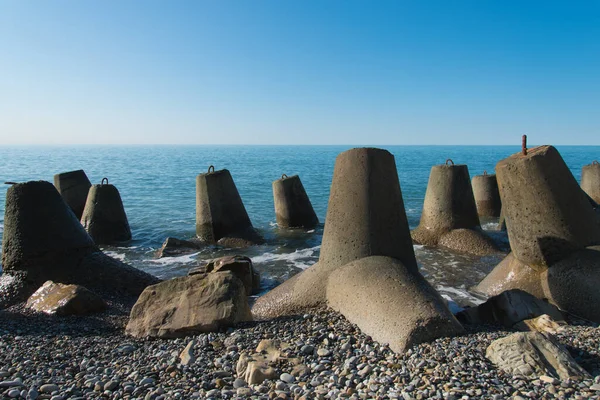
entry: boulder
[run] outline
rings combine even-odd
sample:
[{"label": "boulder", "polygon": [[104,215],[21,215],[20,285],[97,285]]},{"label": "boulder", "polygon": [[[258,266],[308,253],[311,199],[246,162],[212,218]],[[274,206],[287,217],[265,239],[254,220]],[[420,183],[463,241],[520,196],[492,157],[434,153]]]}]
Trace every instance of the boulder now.
[{"label": "boulder", "polygon": [[41,312],[52,315],[57,315],[61,316],[68,315],[85,315],[100,312],[105,310],[107,305],[99,296],[82,286],[72,284],[68,285],[47,281],[26,301],[26,308],[30,309],[37,312]]},{"label": "boulder", "polygon": [[149,337],[172,338],[187,336],[205,332],[215,332],[222,328],[233,326],[237,323],[252,320],[243,283],[230,271],[208,274],[205,277],[198,275],[175,278],[146,288],[142,293],[132,309],[125,333],[135,337]]},{"label": "boulder", "polygon": [[258,293],[260,286],[260,275],[253,267],[251,259],[244,256],[236,255],[234,256],[227,256],[207,261],[207,262],[204,268],[206,273],[227,271],[231,271],[236,277],[242,281],[248,295]]},{"label": "boulder", "polygon": [[199,174],[196,179],[196,234],[204,243],[215,244],[224,239],[219,244],[228,247],[241,247],[247,245],[264,243],[264,239],[254,230],[238,191],[229,171],[225,169],[217,171],[211,166],[208,173]]},{"label": "boulder", "polygon": [[278,226],[284,228],[299,228],[312,229],[319,223],[318,219],[302,183],[298,175],[290,176],[283,175],[282,178],[272,182],[276,218]]},{"label": "boulder", "polygon": [[551,334],[555,334],[560,332],[564,330],[567,322],[561,321],[556,321],[552,319],[552,317],[547,314],[544,314],[540,316],[532,319],[524,320],[514,325],[513,328],[514,329],[522,331],[534,331]]},{"label": "boulder", "polygon": [[486,357],[492,361],[497,367],[505,372],[516,376],[534,379],[544,375],[559,379],[584,378],[590,378],[589,374],[580,366],[576,362],[564,347],[554,338],[550,335],[538,332],[518,332],[492,342],[486,351]]},{"label": "boulder", "polygon": [[512,289],[490,298],[485,302],[476,307],[466,309],[457,314],[459,321],[471,324],[484,324],[501,325],[505,327],[510,328],[519,322],[544,315],[548,315],[556,321],[564,321],[563,315],[555,306],[537,298],[534,296],[520,289]]},{"label": "boulder", "polygon": [[196,242],[192,241],[183,240],[172,237],[167,237],[160,249],[157,252],[157,258],[168,257],[175,257],[194,253],[201,249],[202,247],[201,243]]},{"label": "boulder", "polygon": [[445,305],[444,301],[431,285],[419,274],[412,273],[399,261],[390,257],[372,256],[351,262],[340,268],[330,277],[327,287],[327,299],[329,307],[341,313],[351,322],[357,325],[363,332],[379,342],[388,344],[393,351],[400,353],[417,344],[430,341],[440,337],[459,335],[465,331]]}]

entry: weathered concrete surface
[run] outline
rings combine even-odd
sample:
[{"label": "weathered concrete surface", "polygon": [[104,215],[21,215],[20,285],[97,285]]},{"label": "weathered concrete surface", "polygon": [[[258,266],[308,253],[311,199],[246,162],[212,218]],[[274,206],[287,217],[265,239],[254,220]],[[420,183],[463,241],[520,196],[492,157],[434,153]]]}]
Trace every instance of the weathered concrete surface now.
[{"label": "weathered concrete surface", "polygon": [[485,174],[483,175],[478,175],[473,177],[472,182],[472,187],[477,210],[479,216],[492,217],[499,217],[501,210],[501,202],[496,175],[494,174]]},{"label": "weathered concrete surface", "polygon": [[27,300],[26,307],[34,311],[41,312],[52,315],[85,315],[103,311],[107,308],[107,304],[97,295],[84,287],[79,285],[68,285],[47,281]]},{"label": "weathered concrete surface", "polygon": [[195,253],[203,247],[201,243],[193,240],[184,240],[172,237],[167,237],[163,243],[161,247],[157,252],[157,256],[158,258],[179,256],[189,254]]},{"label": "weathered concrete surface", "polygon": [[600,164],[596,161],[591,164],[582,167],[581,183],[581,187],[590,197],[596,203],[600,203]]},{"label": "weathered concrete surface", "polygon": [[253,308],[253,314],[258,318],[271,318],[282,315],[292,314],[313,306],[325,304],[326,299],[325,294],[327,280],[332,271],[352,261],[371,256],[380,255],[396,258],[410,271],[418,273],[417,265],[410,236],[394,158],[392,154],[384,150],[371,148],[357,148],[341,153],[336,160],[319,262],[301,273],[291,278],[257,300]]},{"label": "weathered concrete surface", "polygon": [[77,170],[56,174],[54,176],[54,185],[65,201],[74,213],[77,219],[81,219],[90,187],[91,187],[91,183],[83,170]]},{"label": "weathered concrete surface", "polygon": [[393,351],[401,353],[414,345],[446,336],[453,336],[464,332],[462,327],[449,310],[441,297],[427,282],[421,275],[407,268],[399,261],[393,258],[381,256],[372,256],[351,262],[338,269],[330,277],[327,287],[327,304],[336,311],[340,312],[351,322],[356,324],[362,331],[381,343],[388,343]]},{"label": "weathered concrete surface", "polygon": [[501,325],[507,328],[511,328],[517,323],[544,315],[548,315],[556,321],[564,321],[563,315],[555,306],[544,301],[520,289],[512,289],[490,298],[485,302],[476,307],[467,308],[456,315],[459,321],[474,324],[486,324]]},{"label": "weathered concrete surface", "polygon": [[438,246],[445,247],[455,251],[482,256],[494,254],[500,251],[491,238],[489,237],[479,229],[475,228],[476,229],[455,229],[441,235],[438,242]]},{"label": "weathered concrete surface", "polygon": [[280,227],[287,228],[299,228],[312,229],[319,223],[318,219],[307,194],[299,177],[296,175],[289,177],[285,176],[280,179],[273,181],[272,186],[273,190],[274,202],[277,223]]},{"label": "weathered concrete surface", "polygon": [[229,171],[225,169],[217,171],[199,174],[196,179],[196,234],[203,241],[214,244],[223,238],[233,237],[239,240],[231,242],[242,246],[246,238],[248,244],[260,244],[264,241],[253,228],[241,198]]},{"label": "weathered concrete surface", "polygon": [[546,271],[541,274],[541,283],[545,297],[560,308],[573,314],[600,323],[600,251],[587,249],[575,253],[554,264]]},{"label": "weathered concrete surface", "polygon": [[12,185],[7,191],[3,238],[2,255],[3,276],[0,280],[0,308],[25,300],[45,282],[51,280],[56,282],[80,284],[97,293],[128,294],[134,296],[139,295],[145,286],[159,282],[157,278],[102,254],[53,185],[42,180]]},{"label": "weathered concrete surface", "polygon": [[507,227],[510,244],[515,257],[524,263],[536,269],[544,269],[553,263],[587,246],[600,243],[600,228],[593,210],[582,191],[557,150],[551,146],[541,146],[530,150],[527,155],[515,154],[499,162],[496,167],[497,177],[502,200],[503,210],[509,223]]},{"label": "weathered concrete surface", "polygon": [[471,185],[468,169],[466,165],[436,165],[431,168],[423,209],[419,225],[412,233],[413,240],[423,245],[436,246],[441,235],[455,229],[464,228],[468,229],[481,227]]},{"label": "weathered concrete surface", "polygon": [[550,335],[537,332],[519,332],[492,342],[486,351],[486,357],[492,361],[498,368],[509,374],[534,379],[542,375],[549,376],[563,380],[573,378],[590,378],[589,374],[577,363],[560,343]]},{"label": "weathered concrete surface", "polygon": [[205,332],[214,332],[223,327],[229,327],[239,322],[252,320],[243,283],[229,271],[205,275],[205,277],[197,275],[175,278],[146,288],[132,309],[126,329],[126,333],[135,337],[149,337],[172,338],[187,336]]},{"label": "weathered concrete surface", "polygon": [[537,271],[524,263],[515,258],[514,253],[510,253],[473,289],[477,292],[492,296],[498,295],[507,290],[514,289],[520,289],[525,291],[538,298],[546,298],[543,290],[540,278],[540,271]]},{"label": "weathered concrete surface", "polygon": [[109,244],[122,241],[126,241],[131,239],[131,231],[118,189],[113,184],[102,184],[100,185],[92,185],[89,191],[81,222],[85,229],[92,238],[96,244]]}]

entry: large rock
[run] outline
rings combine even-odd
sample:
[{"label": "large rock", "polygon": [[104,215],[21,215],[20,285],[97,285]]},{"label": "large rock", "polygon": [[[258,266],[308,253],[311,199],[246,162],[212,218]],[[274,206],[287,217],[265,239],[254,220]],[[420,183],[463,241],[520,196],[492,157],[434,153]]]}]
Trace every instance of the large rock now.
[{"label": "large rock", "polygon": [[[442,245],[450,249],[478,255],[492,254],[498,251],[494,243],[481,231],[479,218],[467,166],[450,164],[432,166],[431,170],[419,226],[411,232],[412,238],[416,243],[429,246],[435,246]],[[466,230],[472,230],[467,236]]]},{"label": "large rock", "polygon": [[54,185],[65,201],[74,213],[77,219],[81,219],[90,187],[91,187],[91,183],[83,170],[77,170],[56,174],[54,176]]},{"label": "large rock", "polygon": [[89,192],[81,220],[83,226],[96,244],[113,244],[111,243],[130,240],[132,236],[128,221],[118,189],[113,185],[106,183],[107,184],[94,185],[90,188]]},{"label": "large rock", "polygon": [[107,305],[99,296],[80,285],[68,285],[47,281],[27,300],[26,307],[34,311],[41,312],[52,315],[85,315],[100,312],[106,309]]},{"label": "large rock", "polygon": [[472,324],[495,324],[510,328],[522,321],[538,317],[542,315],[548,315],[555,321],[564,321],[563,315],[555,306],[537,298],[522,290],[518,289],[512,289],[490,298],[485,302],[476,307],[469,308],[457,314],[457,318],[462,321]]},{"label": "large rock", "polygon": [[172,338],[187,336],[205,332],[215,332],[222,328],[232,326],[239,322],[252,320],[243,283],[229,271],[202,276],[198,275],[175,278],[146,288],[132,309],[129,321],[126,328],[126,333],[136,337],[149,337]]},{"label": "large rock", "polygon": [[486,351],[486,357],[492,361],[497,367],[507,373],[532,379],[545,375],[560,379],[581,378],[589,378],[590,376],[552,336],[538,332],[520,332],[492,342]]},{"label": "large rock", "polygon": [[227,271],[231,271],[237,278],[241,280],[244,285],[247,294],[249,295],[258,293],[260,289],[260,276],[253,266],[251,259],[244,256],[237,255],[233,256],[227,256],[207,261],[204,269],[206,273],[211,273]]},{"label": "large rock", "polygon": [[212,244],[218,243],[228,247],[240,247],[252,244],[261,244],[265,241],[253,228],[241,198],[229,171],[225,169],[216,171],[211,166],[208,173],[199,174],[196,179],[196,234],[202,241]]},{"label": "large rock", "polygon": [[388,343],[393,351],[402,352],[414,345],[445,336],[451,336],[463,333],[463,328],[445,305],[444,301],[431,285],[419,274],[411,271],[399,261],[390,257],[374,256],[354,261],[340,268],[330,277],[327,287],[327,295],[328,305],[335,310],[341,312],[350,322],[354,323],[365,333],[381,343]]},{"label": "large rock", "polygon": [[282,178],[272,182],[275,210],[277,223],[280,227],[287,228],[301,228],[310,229],[315,227],[319,222],[315,212],[298,175],[287,177],[285,174]]},{"label": "large rock", "polygon": [[167,237],[160,249],[157,252],[157,258],[170,257],[175,257],[195,253],[203,247],[201,243],[194,241],[183,240],[172,237]]},{"label": "large rock", "polygon": [[407,268],[413,272],[418,273],[417,265],[410,236],[394,158],[392,154],[384,150],[371,148],[359,148],[346,151],[338,155],[333,176],[319,262],[301,273],[293,277],[258,299],[253,307],[253,314],[258,318],[269,318],[296,313],[302,310],[326,303],[326,286],[329,275],[339,267],[355,260],[375,255],[382,255],[398,259]]},{"label": "large rock", "polygon": [[541,270],[579,250],[591,245],[600,244],[600,229],[593,209],[557,150],[551,146],[541,146],[530,150],[527,155],[517,153],[499,162],[496,167],[497,177],[502,199],[503,211],[509,223],[507,227],[512,252],[517,259],[535,269]]},{"label": "large rock", "polygon": [[3,235],[2,258],[3,275],[0,279],[0,306],[5,307],[25,300],[45,282],[50,280],[67,284],[79,284],[99,294],[138,296],[146,286],[160,282],[157,278],[111,258],[101,253],[88,234],[52,184],[42,181],[34,181],[11,186],[7,192]]}]

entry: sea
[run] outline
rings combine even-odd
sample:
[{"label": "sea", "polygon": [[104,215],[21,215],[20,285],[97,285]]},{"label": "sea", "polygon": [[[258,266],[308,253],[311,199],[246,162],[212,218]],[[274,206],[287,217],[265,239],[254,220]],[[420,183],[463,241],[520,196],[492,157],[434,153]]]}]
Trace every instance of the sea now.
[{"label": "sea", "polygon": [[[355,146],[254,146],[242,145],[220,146],[197,145],[79,146],[0,146],[0,177],[1,181],[20,182],[43,179],[52,183],[54,174],[83,168],[93,184],[99,184],[104,177],[120,191],[133,236],[131,241],[101,248],[109,255],[164,279],[185,275],[189,269],[203,264],[206,260],[225,255],[238,254],[249,256],[261,274],[261,287],[263,293],[314,264],[318,260],[335,160],[338,154]],[[266,244],[245,249],[228,249],[212,246],[192,254],[178,257],[157,258],[156,253],[167,237],[189,239],[195,237],[195,179],[198,174],[206,172],[211,165],[218,169],[229,169],[254,226],[266,239]],[[492,174],[498,161],[520,151],[520,146],[376,146],[390,151],[395,157],[406,212],[411,229],[418,226],[431,167],[451,159],[456,164],[467,164],[471,175]],[[484,278],[502,259],[502,255],[479,257],[415,245],[415,252],[421,272],[443,297],[462,307],[480,303],[483,299],[469,289]],[[272,182],[283,175],[299,175],[320,221],[319,226],[314,230],[282,229],[276,225],[272,189]],[[600,157],[600,146],[556,146],[574,176],[579,182],[582,167]],[[506,251],[510,250],[506,233],[497,230],[497,220],[482,220],[482,228]],[[0,237],[3,231],[5,203],[0,201]],[[4,199],[8,185],[0,184],[0,198]]]}]

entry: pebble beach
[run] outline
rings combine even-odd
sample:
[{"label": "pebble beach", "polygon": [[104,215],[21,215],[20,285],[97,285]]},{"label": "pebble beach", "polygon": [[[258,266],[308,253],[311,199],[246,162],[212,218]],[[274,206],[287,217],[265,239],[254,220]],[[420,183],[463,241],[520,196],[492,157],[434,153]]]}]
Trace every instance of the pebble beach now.
[{"label": "pebble beach", "polygon": [[[285,399],[395,399],[476,399],[530,398],[535,399],[566,398],[600,398],[600,331],[596,325],[572,318],[567,328],[556,336],[576,360],[594,378],[583,380],[560,380],[543,376],[536,380],[521,379],[498,370],[484,355],[490,342],[513,332],[490,326],[466,326],[467,334],[451,338],[440,338],[430,343],[417,345],[403,354],[395,354],[386,345],[375,342],[339,314],[327,309],[315,309],[303,315],[241,324],[224,332],[204,334],[173,340],[131,338],[123,334],[130,305],[112,301],[109,310],[96,316],[78,317],[51,317],[26,311],[19,304],[0,312],[0,392],[4,398],[51,399],[218,399],[222,398]],[[283,359],[276,367],[279,379],[266,381],[258,385],[248,385],[236,376],[236,365],[241,353],[251,353],[263,339],[277,339],[290,345],[282,353]],[[195,361],[187,365],[180,365],[180,354],[193,338],[196,344],[193,349]],[[302,366],[300,375],[292,376],[293,364],[284,360],[291,360]]]}]

